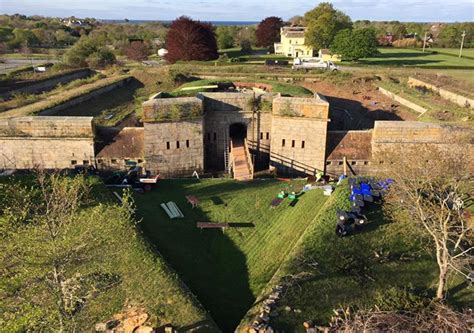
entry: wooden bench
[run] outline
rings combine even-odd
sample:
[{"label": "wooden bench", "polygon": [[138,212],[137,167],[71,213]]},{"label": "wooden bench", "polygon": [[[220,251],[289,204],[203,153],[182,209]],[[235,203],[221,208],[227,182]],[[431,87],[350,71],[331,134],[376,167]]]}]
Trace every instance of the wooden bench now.
[{"label": "wooden bench", "polygon": [[196,197],[192,195],[186,195],[185,197],[187,201],[187,202],[191,204],[193,209],[196,208],[199,204],[199,199]]}]

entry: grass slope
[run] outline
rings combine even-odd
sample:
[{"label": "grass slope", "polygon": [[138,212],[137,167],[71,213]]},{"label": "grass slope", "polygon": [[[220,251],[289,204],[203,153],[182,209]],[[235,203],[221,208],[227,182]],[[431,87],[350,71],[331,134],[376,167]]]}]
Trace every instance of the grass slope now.
[{"label": "grass slope", "polygon": [[[302,322],[312,320],[319,324],[327,324],[334,309],[344,306],[374,306],[377,297],[391,287],[409,287],[423,291],[429,295],[433,292],[437,275],[436,260],[422,251],[420,243],[414,235],[406,232],[407,224],[389,222],[379,208],[372,209],[367,215],[371,223],[360,232],[342,239],[335,236],[335,217],[337,209],[347,209],[349,204],[348,198],[349,190],[345,187],[340,187],[327,201],[287,259],[265,290],[267,292],[275,285],[284,281],[286,277],[304,272],[314,274],[311,278],[304,280],[289,289],[281,300],[277,309],[278,315],[272,322],[272,327],[277,330],[283,330],[289,332],[304,332]],[[467,307],[473,300],[472,287],[467,288],[454,279],[451,284],[450,302]],[[319,263],[318,270],[313,270],[301,262],[298,258],[310,258]],[[258,304],[246,316],[238,329],[243,329],[258,311]],[[376,251],[390,254],[390,259],[383,263],[373,256]],[[402,254],[415,256],[415,260],[400,260]],[[290,311],[285,310],[288,305]]]},{"label": "grass slope", "polygon": [[[85,219],[76,219],[74,227],[81,233],[87,233],[98,236],[96,244],[92,244],[89,250],[94,252],[94,261],[87,262],[78,268],[78,272],[98,271],[118,275],[121,281],[105,291],[96,294],[86,301],[85,305],[75,318],[76,330],[80,332],[92,332],[95,323],[108,321],[115,314],[123,310],[127,304],[145,308],[150,317],[150,323],[157,327],[171,323],[175,327],[184,330],[200,327],[196,332],[219,332],[214,322],[175,272],[170,268],[161,255],[157,254],[145,239],[134,221],[123,213],[124,208],[117,205],[116,199],[104,186],[99,179],[90,177],[88,182],[92,188],[93,200],[83,207],[81,213],[91,218]],[[11,299],[0,298],[0,332],[12,332],[29,331],[26,327],[43,327],[46,314],[51,314],[51,309],[36,309],[37,305],[27,303],[18,296],[17,300],[22,307],[16,308]],[[8,178],[0,178],[0,189],[7,186],[21,187],[20,185],[31,187],[35,184],[33,176],[17,176]],[[9,284],[15,283],[16,277],[10,276],[6,267],[1,267],[0,274],[4,279],[0,285],[0,297],[8,289]],[[2,222],[3,202],[3,198],[0,194],[0,222]],[[41,290],[34,290],[36,294],[41,295]],[[51,302],[57,302],[54,296]],[[48,298],[49,292],[43,296]]]},{"label": "grass slope", "polygon": [[[288,201],[283,202],[277,209],[269,209],[270,201],[288,184],[274,180],[256,180],[250,183],[241,183],[230,180],[210,180],[197,181],[193,180],[168,180],[160,181],[159,188],[148,194],[136,197],[139,216],[144,220],[141,224],[143,231],[204,305],[222,330],[226,332],[233,331],[243,316],[291,250],[297,240],[317,213],[326,200],[321,191],[313,191],[303,194],[295,207],[288,207]],[[196,221],[253,223],[255,228],[228,229],[224,233],[220,230],[200,230],[196,228]],[[161,208],[160,202],[176,201],[186,218],[181,220],[170,220]],[[199,208],[193,209],[186,202],[184,195],[196,195],[201,201]],[[295,190],[301,190],[302,182],[293,182]]]}]

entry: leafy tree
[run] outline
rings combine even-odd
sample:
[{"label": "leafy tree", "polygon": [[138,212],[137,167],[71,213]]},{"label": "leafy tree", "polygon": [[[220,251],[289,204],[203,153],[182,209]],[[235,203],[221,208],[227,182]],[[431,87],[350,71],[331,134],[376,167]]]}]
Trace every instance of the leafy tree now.
[{"label": "leafy tree", "polygon": [[404,37],[408,32],[406,27],[404,24],[396,23],[392,28],[392,33],[394,37],[395,40],[399,40],[404,38]]},{"label": "leafy tree", "polygon": [[64,60],[66,64],[72,67],[82,67],[86,66],[97,67],[103,67],[115,63],[115,55],[109,50],[107,48],[104,41],[98,38],[92,38],[84,35],[76,44],[65,53]]},{"label": "leafy tree", "polygon": [[281,18],[272,16],[273,17],[268,17],[263,20],[258,24],[256,32],[256,45],[262,47],[273,47],[274,43],[279,42],[280,40],[280,30],[283,25],[283,21]]},{"label": "leafy tree", "polygon": [[75,330],[75,322],[88,300],[120,282],[119,277],[100,264],[112,252],[103,245],[106,240],[105,230],[100,228],[101,209],[92,209],[86,214],[81,213],[81,209],[88,203],[90,186],[82,176],[71,178],[62,177],[56,174],[50,175],[40,172],[34,187],[16,186],[14,191],[7,188],[0,202],[0,250],[0,276],[2,280],[0,287],[0,306],[2,310],[0,317],[8,320],[1,325],[7,331],[46,331],[70,332]]},{"label": "leafy tree", "polygon": [[364,28],[351,31],[347,29],[340,31],[335,37],[330,50],[335,54],[340,54],[344,59],[353,60],[358,60],[358,59],[372,56],[378,53],[376,33],[374,29],[370,28]]},{"label": "leafy tree", "polygon": [[0,42],[6,42],[14,38],[13,31],[13,29],[9,27],[0,27]]},{"label": "leafy tree", "polygon": [[252,52],[252,45],[250,41],[251,40],[245,39],[243,40],[242,40],[240,45],[242,54],[251,54]]},{"label": "leafy tree", "polygon": [[288,21],[291,25],[298,26],[303,26],[307,25],[305,23],[304,17],[299,15],[298,15],[291,17]]},{"label": "leafy tree", "polygon": [[217,42],[219,49],[225,49],[232,48],[234,45],[234,38],[233,36],[231,27],[225,26],[220,26],[216,28]]},{"label": "leafy tree", "polygon": [[150,47],[145,42],[141,41],[133,41],[128,44],[129,45],[124,46],[123,51],[123,52],[127,57],[127,58],[132,60],[139,61],[145,60],[147,59],[149,54],[150,54]]},{"label": "leafy tree", "polygon": [[36,35],[30,30],[26,29],[21,29],[17,28],[13,30],[14,40],[11,42],[17,47],[20,45],[25,44],[28,46],[37,46],[39,45],[39,41]]},{"label": "leafy tree", "polygon": [[308,29],[305,36],[305,43],[310,46],[316,49],[329,48],[334,38],[338,32],[344,29],[352,29],[352,23],[350,17],[346,15],[341,11],[334,9],[333,5],[329,3],[324,2],[319,4],[316,8],[307,12],[304,17],[307,24]]},{"label": "leafy tree", "polygon": [[171,25],[166,38],[166,44],[168,51],[168,53],[165,58],[172,63],[181,60],[200,60],[202,61],[218,59],[217,43],[213,28],[211,24],[195,21],[187,17],[183,16],[173,21]]}]

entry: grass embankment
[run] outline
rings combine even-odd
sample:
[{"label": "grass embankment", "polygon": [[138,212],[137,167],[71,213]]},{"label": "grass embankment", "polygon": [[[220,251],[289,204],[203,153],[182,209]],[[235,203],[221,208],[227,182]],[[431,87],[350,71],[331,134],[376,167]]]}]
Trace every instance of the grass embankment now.
[{"label": "grass embankment", "polygon": [[[262,83],[266,84],[271,85],[273,93],[280,93],[286,96],[297,96],[302,97],[307,96],[309,97],[313,95],[313,93],[307,89],[303,87],[296,85],[281,83],[276,81],[268,80],[257,80],[249,79],[248,82]],[[176,89],[172,92],[172,96],[185,96],[194,95],[199,92],[204,92],[208,90],[208,89],[183,90],[183,88],[201,87],[203,86],[216,85],[219,83],[233,82],[229,80],[223,80],[221,81],[217,80],[207,79],[205,80],[198,80],[183,84],[183,85]]]},{"label": "grass embankment", "polygon": [[413,88],[409,87],[407,83],[407,79],[402,79],[398,82],[391,80],[380,81],[378,85],[414,103],[427,109],[428,111],[418,118],[418,120],[451,123],[464,125],[472,124],[472,113],[471,109],[464,107],[458,105],[442,98],[437,94],[429,90]]},{"label": "grass embankment", "polygon": [[[211,314],[218,325],[224,332],[232,332],[239,322],[288,254],[301,234],[312,220],[326,200],[321,191],[313,191],[303,194],[295,207],[290,207],[287,199],[277,209],[270,209],[270,203],[280,190],[287,187],[287,183],[274,180],[258,180],[248,183],[242,183],[231,180],[217,180],[209,179],[200,181],[192,180],[168,180],[160,181],[158,188],[150,193],[136,198],[138,216],[142,218],[141,228],[145,234],[177,272]],[[220,230],[199,230],[196,226],[196,222],[225,222],[252,223],[254,227]],[[160,206],[161,202],[175,201],[185,215],[184,219],[170,220]],[[186,202],[185,195],[194,195],[200,199],[200,206],[194,209]],[[297,192],[304,183],[300,181],[294,181],[294,188]]]},{"label": "grass embankment", "polygon": [[84,81],[91,80],[89,79],[77,80],[72,82],[68,85],[68,89],[57,88],[56,93],[48,93],[46,98],[37,102],[25,106],[0,113],[0,118],[8,118],[26,116],[34,115],[40,112],[65,103],[79,97],[126,79],[130,77],[129,75],[116,75],[118,76],[109,77],[90,83],[83,84]]},{"label": "grass embankment", "polygon": [[[95,239],[95,244],[87,244],[88,255],[92,257],[92,261],[82,257],[76,257],[77,273],[83,275],[89,272],[100,272],[119,277],[118,282],[109,288],[95,292],[93,297],[87,298],[82,309],[75,314],[75,330],[83,332],[93,331],[95,323],[108,321],[115,314],[120,312],[128,306],[143,307],[150,316],[149,324],[158,327],[171,323],[175,328],[190,329],[199,326],[203,327],[196,332],[218,332],[215,324],[202,306],[160,255],[146,241],[134,220],[125,213],[127,208],[118,205],[116,199],[98,178],[89,177],[88,182],[92,188],[92,198],[82,207],[80,213],[86,218],[77,218],[67,231],[62,232],[65,241],[73,242],[77,234],[86,234]],[[45,317],[52,312],[51,308],[40,308],[33,302],[26,305],[19,295],[13,303],[12,289],[16,282],[10,271],[16,271],[16,267],[2,267],[1,274],[5,279],[0,286],[0,296],[8,292],[9,299],[0,299],[0,323],[4,332],[48,330],[52,327],[44,327]],[[29,176],[0,178],[0,186],[6,186],[35,188],[33,178]],[[43,300],[41,304],[58,302],[53,292],[40,289],[31,292],[38,293],[38,297],[51,298],[50,300]],[[18,232],[31,232],[36,235],[31,229],[36,227],[34,222]],[[3,222],[1,213],[5,207],[0,194],[0,220]],[[85,245],[81,244],[75,251],[82,252]],[[3,232],[6,228],[2,226],[2,238],[8,234]],[[45,251],[45,263],[50,252]],[[36,269],[25,264],[25,269],[29,267],[32,271]],[[24,258],[23,265],[30,258]],[[43,281],[35,281],[41,286]],[[71,257],[75,255],[67,252]],[[67,274],[74,275],[74,271]]]},{"label": "grass embankment", "polygon": [[[279,315],[271,321],[272,328],[280,331],[303,332],[303,321],[313,320],[320,325],[328,324],[334,309],[347,306],[358,307],[370,307],[381,301],[391,302],[385,296],[390,292],[397,294],[397,290],[408,288],[412,292],[427,296],[433,296],[437,273],[437,267],[435,259],[424,252],[419,238],[414,234],[408,223],[392,223],[376,206],[366,214],[370,222],[361,231],[341,239],[335,235],[336,213],[337,209],[345,209],[349,207],[349,189],[344,186],[338,188],[321,209],[287,259],[265,290],[267,292],[277,284],[284,284],[296,276],[304,277],[286,291],[276,310]],[[459,281],[451,281],[450,301],[461,306],[472,304],[473,298],[472,287],[463,289],[463,284],[458,285]],[[241,329],[252,320],[259,308],[258,304],[247,315],[241,323]]]},{"label": "grass embankment", "polygon": [[115,126],[129,116],[135,114],[140,119],[142,108],[142,103],[147,100],[150,96],[160,91],[170,91],[175,88],[175,84],[172,80],[169,73],[168,68],[147,68],[141,67],[130,71],[131,81],[127,85],[123,86],[67,109],[61,112],[61,115],[80,116],[93,116],[95,124],[103,126]]},{"label": "grass embankment", "polygon": [[452,68],[467,68],[474,69],[474,60],[466,58],[458,58],[449,54],[435,53],[427,50],[424,54],[420,49],[385,48],[379,48],[380,54],[376,56],[359,60],[359,64],[367,65],[390,66],[418,67],[447,69]]}]

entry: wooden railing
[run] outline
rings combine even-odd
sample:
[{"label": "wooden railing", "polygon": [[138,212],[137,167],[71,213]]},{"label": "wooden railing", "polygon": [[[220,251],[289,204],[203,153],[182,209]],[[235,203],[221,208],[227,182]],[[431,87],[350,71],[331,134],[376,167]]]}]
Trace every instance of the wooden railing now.
[{"label": "wooden railing", "polygon": [[244,147],[246,155],[247,164],[249,168],[251,179],[255,178],[254,177],[254,167],[252,161],[252,156],[250,153],[247,141],[247,139],[244,139]]}]

